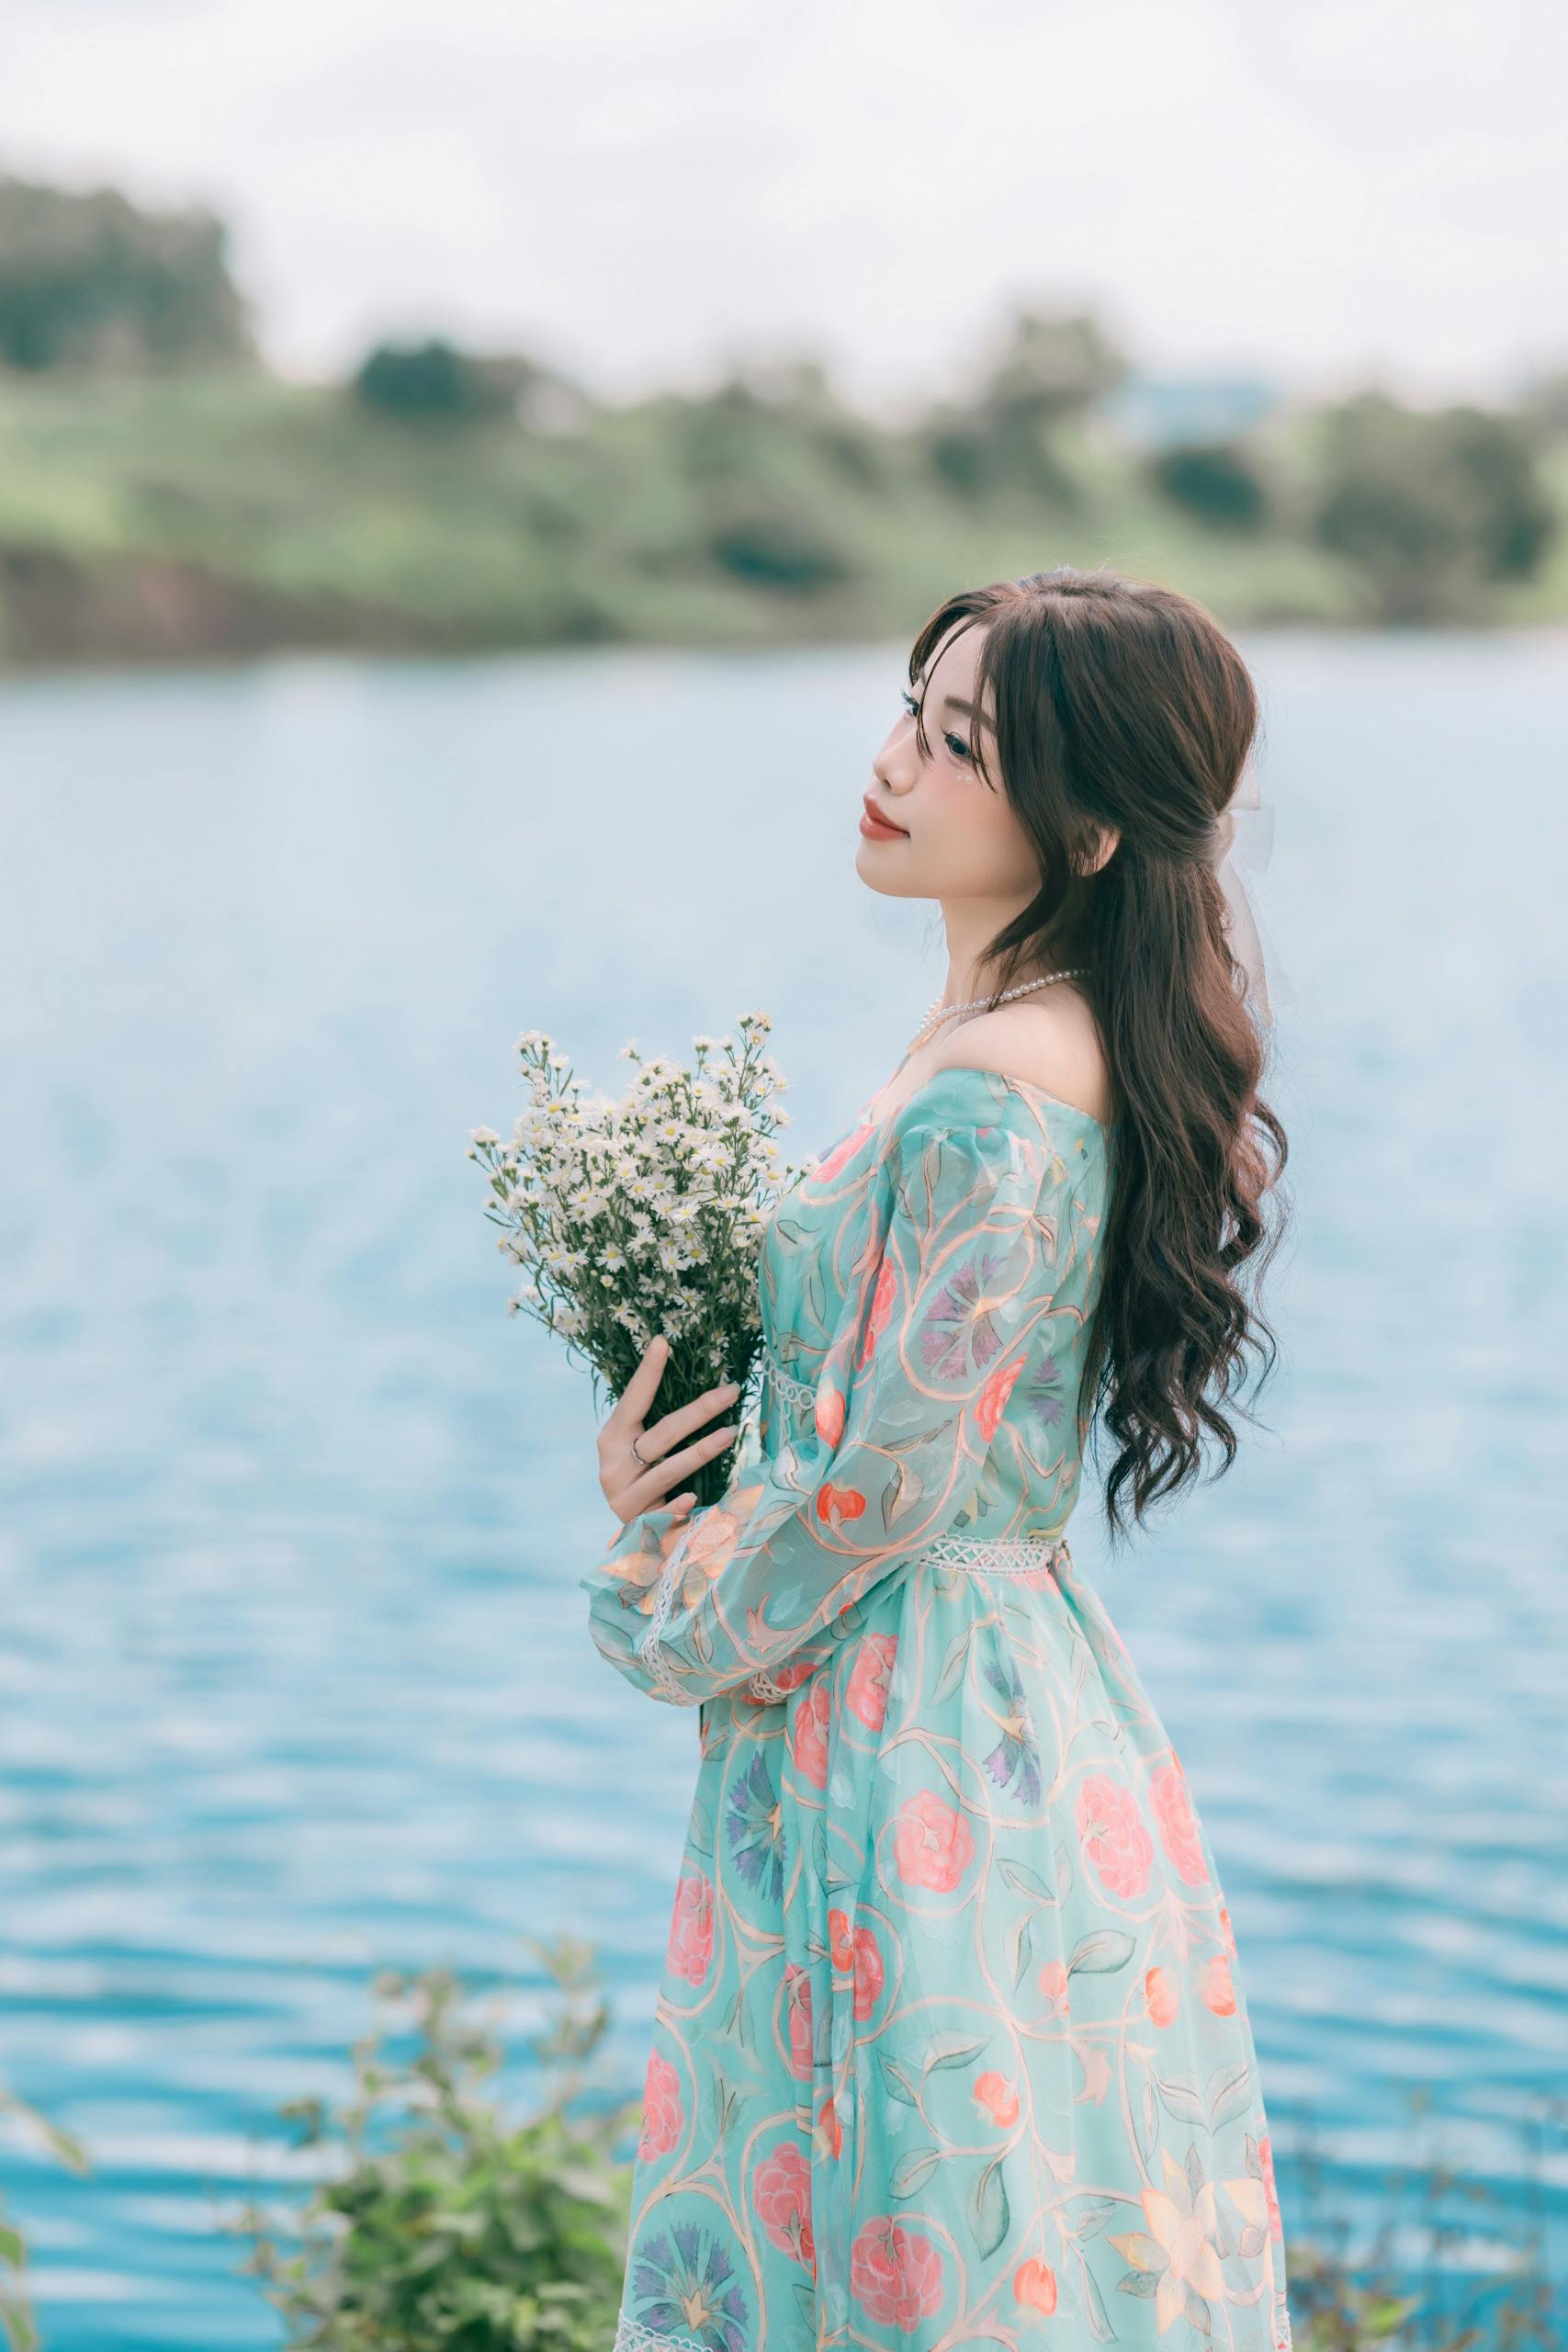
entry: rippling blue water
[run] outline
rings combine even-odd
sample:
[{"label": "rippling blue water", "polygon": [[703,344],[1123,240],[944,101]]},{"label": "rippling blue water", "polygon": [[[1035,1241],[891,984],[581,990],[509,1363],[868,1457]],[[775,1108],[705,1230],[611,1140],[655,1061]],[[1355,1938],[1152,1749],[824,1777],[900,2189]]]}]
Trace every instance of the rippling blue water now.
[{"label": "rippling blue water", "polygon": [[[594,1082],[619,1083],[622,1040],[673,1052],[763,1003],[793,1086],[793,1149],[820,1149],[886,1074],[943,976],[931,910],[869,898],[852,871],[859,796],[902,674],[892,649],[739,658],[606,654],[467,665],[278,664],[240,673],[31,680],[0,690],[0,1080],[10,1139],[0,1175],[0,2078],[86,2139],[96,2169],[85,2182],[11,2149],[0,2187],[33,2246],[37,2303],[52,2352],[275,2344],[278,2326],[217,2222],[253,2189],[283,2197],[301,2177],[277,2104],[341,2089],[375,1968],[444,1961],[532,2000],[525,1935],[572,1928],[597,1940],[615,1988],[621,2071],[638,2077],[694,1763],[692,1721],[637,1700],[590,1650],[575,1578],[604,1536],[588,1384],[532,1326],[513,1319],[467,1133],[516,1113],[515,1035],[548,1028]],[[1269,1298],[1283,1359],[1236,1469],[1111,1567],[1087,1493],[1072,1529],[1181,1753],[1221,1862],[1273,2118],[1288,2229],[1302,2222],[1292,2120],[1308,2117],[1340,2191],[1363,2201],[1403,2153],[1410,2088],[1430,2086],[1450,2154],[1515,2203],[1525,2195],[1516,2124],[1536,2097],[1568,2094],[1568,1585],[1564,1508],[1568,668],[1560,639],[1266,639],[1248,645],[1269,716],[1264,770],[1280,818],[1264,907],[1293,986],[1272,1094],[1291,1127],[1297,1224]],[[1568,2183],[1560,2137],[1546,2167],[1559,2217]]]}]

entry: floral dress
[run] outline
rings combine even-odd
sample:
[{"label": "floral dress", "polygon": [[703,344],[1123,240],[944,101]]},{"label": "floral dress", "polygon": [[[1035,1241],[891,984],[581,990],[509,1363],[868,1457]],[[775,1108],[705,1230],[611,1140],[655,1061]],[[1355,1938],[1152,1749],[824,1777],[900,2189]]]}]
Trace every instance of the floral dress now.
[{"label": "floral dress", "polygon": [[837,2346],[938,2352],[1108,2345],[1284,2352],[1291,2341],[1270,2144],[1235,1943],[1213,1855],[1176,1755],[1110,1622],[1065,1544],[1089,1425],[1077,1392],[1099,1281],[1114,1131],[1022,1080],[958,1066],[941,1070],[886,1118],[861,1122],[771,1212],[760,1271],[766,1385],[725,1496],[682,1519],[661,1506],[631,1520],[585,1579],[595,1645],[642,1692],[698,1710],[701,1762],[649,2059],[618,2352],[802,2352]]}]

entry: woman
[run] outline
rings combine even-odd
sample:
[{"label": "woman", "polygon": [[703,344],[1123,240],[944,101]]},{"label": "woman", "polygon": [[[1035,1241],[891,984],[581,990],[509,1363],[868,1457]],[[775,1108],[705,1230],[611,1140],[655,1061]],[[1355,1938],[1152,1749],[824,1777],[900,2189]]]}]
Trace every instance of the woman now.
[{"label": "woman", "polygon": [[1075,1569],[1065,1538],[1096,1408],[1116,1449],[1104,1493],[1110,1536],[1201,1474],[1201,1434],[1236,1450],[1222,1405],[1247,1348],[1274,1349],[1235,1276],[1275,1248],[1259,1211],[1285,1160],[1284,1131],[1258,1094],[1262,1058],[1212,861],[1258,717],[1244,662],[1204,611],[1160,586],[1067,570],[953,596],[915,643],[905,705],[875,761],[857,864],[873,889],[941,900],[950,956],[947,988],[889,1082],[770,1217],[761,1274],[765,1381],[761,1420],[722,1500],[700,1512],[682,1483],[734,1438],[732,1386],[651,1419],[665,1352],[656,1340],[600,1435],[601,1482],[624,1530],[586,1584],[596,1645],[642,1690],[699,1710],[701,1766],[648,2071],[619,2352],[803,2352],[819,2346],[1198,2346],[1278,2352],[1291,2341],[1269,2132],[1227,1909],[1179,1762],[1099,1600]]}]

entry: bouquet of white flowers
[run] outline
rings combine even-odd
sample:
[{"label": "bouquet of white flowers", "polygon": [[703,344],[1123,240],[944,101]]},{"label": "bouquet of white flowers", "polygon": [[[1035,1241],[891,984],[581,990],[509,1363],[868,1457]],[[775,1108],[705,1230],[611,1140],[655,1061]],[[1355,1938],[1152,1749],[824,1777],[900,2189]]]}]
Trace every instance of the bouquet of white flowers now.
[{"label": "bouquet of white flowers", "polygon": [[[756,1270],[769,1209],[817,1160],[780,1170],[774,1135],[790,1114],[770,1100],[786,1082],[762,1046],[773,1024],[759,1011],[739,1021],[739,1038],[696,1036],[694,1069],[625,1045],[620,1057],[637,1064],[637,1075],[623,1099],[588,1092],[546,1032],[525,1031],[517,1048],[533,1096],[506,1145],[488,1127],[472,1130],[468,1155],[490,1169],[489,1218],[504,1227],[497,1246],[525,1271],[508,1310],[529,1314],[566,1341],[618,1399],[654,1336],[663,1333],[671,1350],[657,1407],[660,1415],[728,1379],[746,1391],[761,1337]],[[700,1506],[716,1500],[729,1484],[735,1444],[689,1480]]]}]

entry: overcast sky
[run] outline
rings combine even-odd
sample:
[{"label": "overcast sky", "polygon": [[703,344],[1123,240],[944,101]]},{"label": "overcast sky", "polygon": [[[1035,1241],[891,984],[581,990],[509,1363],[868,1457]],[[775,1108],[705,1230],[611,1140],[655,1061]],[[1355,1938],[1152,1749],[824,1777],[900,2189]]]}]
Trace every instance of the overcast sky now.
[{"label": "overcast sky", "polygon": [[955,385],[982,360],[1012,300],[1092,307],[1142,364],[1166,371],[1256,370],[1325,388],[1378,378],[1423,396],[1506,390],[1523,370],[1568,363],[1567,7],[1551,0],[0,0],[0,168],[76,185],[109,179],[151,200],[206,199],[234,223],[234,256],[276,362],[301,375],[337,369],[376,334],[434,329],[535,353],[612,395],[656,381],[699,381],[732,356],[818,352],[852,395],[871,401]]}]

